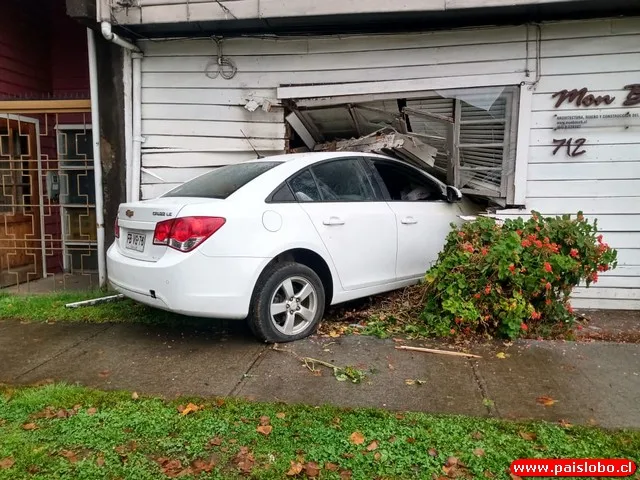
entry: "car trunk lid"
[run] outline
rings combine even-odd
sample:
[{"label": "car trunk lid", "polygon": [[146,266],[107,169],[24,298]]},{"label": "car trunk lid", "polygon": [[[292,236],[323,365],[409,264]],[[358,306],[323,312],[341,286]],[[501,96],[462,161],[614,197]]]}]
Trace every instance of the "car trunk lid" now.
[{"label": "car trunk lid", "polygon": [[120,205],[118,212],[119,238],[115,240],[122,254],[130,258],[153,262],[158,261],[166,252],[168,247],[164,245],[153,245],[154,234],[157,223],[179,217],[180,213],[185,206],[206,203],[217,203],[223,201],[216,199],[207,199],[176,197],[161,197],[156,199],[138,202],[125,203]]}]

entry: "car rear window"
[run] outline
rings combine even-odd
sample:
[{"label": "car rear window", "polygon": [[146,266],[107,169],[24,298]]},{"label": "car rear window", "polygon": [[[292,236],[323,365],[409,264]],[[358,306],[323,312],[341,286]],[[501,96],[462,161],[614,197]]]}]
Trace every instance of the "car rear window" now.
[{"label": "car rear window", "polygon": [[252,162],[250,163],[240,163],[217,168],[210,172],[185,183],[164,195],[164,197],[192,197],[225,199],[243,186],[274,167],[283,162]]}]

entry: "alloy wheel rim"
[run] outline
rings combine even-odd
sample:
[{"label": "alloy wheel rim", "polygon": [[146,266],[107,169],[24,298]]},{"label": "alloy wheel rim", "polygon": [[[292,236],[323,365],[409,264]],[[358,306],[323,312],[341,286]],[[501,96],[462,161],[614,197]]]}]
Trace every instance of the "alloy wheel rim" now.
[{"label": "alloy wheel rim", "polygon": [[277,286],[271,298],[270,305],[270,316],[273,326],[281,333],[288,336],[296,335],[307,329],[314,321],[318,308],[318,296],[315,288],[306,278],[298,276],[293,276],[287,278]]}]

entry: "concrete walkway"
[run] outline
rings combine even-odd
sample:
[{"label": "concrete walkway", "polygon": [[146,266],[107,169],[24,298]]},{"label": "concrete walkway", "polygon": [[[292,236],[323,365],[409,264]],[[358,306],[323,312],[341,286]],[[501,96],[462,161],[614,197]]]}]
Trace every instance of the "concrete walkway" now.
[{"label": "concrete walkway", "polygon": [[[203,323],[203,328],[185,327],[180,329],[129,324],[88,325],[84,324],[26,324],[0,320],[0,382],[26,384],[51,380],[72,382],[103,389],[124,389],[170,397],[178,395],[235,396],[264,401],[301,402],[311,404],[328,403],[348,407],[360,406],[439,413],[454,413],[515,419],[540,419],[616,427],[640,428],[640,344],[630,344],[520,341],[508,347],[499,342],[470,348],[483,359],[474,359],[395,350],[397,342],[357,336],[349,336],[335,339],[315,337],[292,344],[280,345],[278,351],[253,339],[241,323]],[[341,366],[351,365],[370,372],[362,384],[335,381],[330,369],[320,367],[322,375],[314,374],[301,363],[299,356],[316,358]],[[558,401],[550,406],[542,406],[535,400],[543,395]],[[420,380],[423,384],[408,385],[406,380]],[[448,348],[432,342],[431,347]],[[496,357],[501,351],[507,358]]]}]

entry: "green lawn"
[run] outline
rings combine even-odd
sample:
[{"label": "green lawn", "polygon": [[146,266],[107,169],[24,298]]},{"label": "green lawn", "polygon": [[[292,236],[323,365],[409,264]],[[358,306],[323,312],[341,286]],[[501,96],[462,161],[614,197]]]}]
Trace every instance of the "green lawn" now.
[{"label": "green lawn", "polygon": [[69,292],[38,295],[22,295],[0,294],[0,319],[11,319],[36,322],[89,322],[93,323],[134,321],[138,323],[171,323],[178,322],[182,323],[191,318],[156,309],[143,305],[128,299],[124,299],[96,305],[77,308],[66,308],[64,304],[106,296],[115,293],[96,290],[87,292]]},{"label": "green lawn", "polygon": [[[513,459],[526,457],[618,457],[640,461],[640,432],[613,432],[594,428],[563,426],[541,423],[521,423],[454,416],[435,416],[413,413],[402,414],[366,409],[353,410],[245,402],[240,400],[192,399],[169,402],[154,398],[144,398],[124,392],[105,392],[59,384],[39,387],[0,387],[0,478],[13,480],[22,478],[95,479],[111,478],[152,479],[183,475],[192,478],[232,478],[281,479],[288,473],[325,479],[373,479],[430,478],[444,474],[443,466],[449,465],[449,476],[461,478],[510,478],[506,470]],[[185,415],[179,413],[179,405],[187,405],[191,400],[199,409]]]}]

